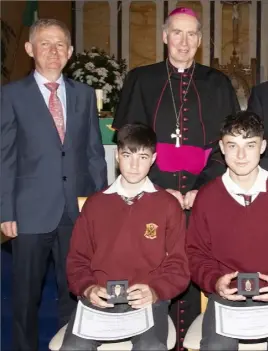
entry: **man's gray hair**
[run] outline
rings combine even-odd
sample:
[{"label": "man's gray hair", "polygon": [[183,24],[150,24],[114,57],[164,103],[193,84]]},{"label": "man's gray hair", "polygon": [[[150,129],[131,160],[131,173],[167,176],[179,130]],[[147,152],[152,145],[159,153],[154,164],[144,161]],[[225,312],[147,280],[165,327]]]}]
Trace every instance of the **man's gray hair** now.
[{"label": "man's gray hair", "polygon": [[71,35],[69,30],[65,23],[62,22],[56,19],[40,19],[31,25],[29,32],[29,42],[33,42],[34,37],[36,33],[39,29],[47,28],[52,26],[56,26],[60,28],[64,33],[67,39],[69,45],[71,45]]},{"label": "man's gray hair", "polygon": [[[168,16],[165,21],[165,22],[162,27],[163,31],[166,31],[164,32],[168,33],[168,27],[169,29],[171,18],[174,16]],[[196,18],[197,24],[197,30],[200,34],[201,36],[202,34],[202,25],[198,18]]]}]

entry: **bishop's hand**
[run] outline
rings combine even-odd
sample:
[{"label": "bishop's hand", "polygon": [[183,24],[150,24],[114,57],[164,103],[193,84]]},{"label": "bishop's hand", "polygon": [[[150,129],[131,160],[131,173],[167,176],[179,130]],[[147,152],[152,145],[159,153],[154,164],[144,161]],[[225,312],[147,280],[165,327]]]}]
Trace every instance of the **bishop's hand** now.
[{"label": "bishop's hand", "polygon": [[180,191],[172,189],[166,189],[167,193],[168,192],[176,198],[179,202],[183,210],[184,208],[184,198]]},{"label": "bishop's hand", "polygon": [[185,196],[184,197],[184,209],[190,210],[192,207],[194,203],[196,196],[198,192],[198,190],[190,190],[192,191],[187,192]]}]

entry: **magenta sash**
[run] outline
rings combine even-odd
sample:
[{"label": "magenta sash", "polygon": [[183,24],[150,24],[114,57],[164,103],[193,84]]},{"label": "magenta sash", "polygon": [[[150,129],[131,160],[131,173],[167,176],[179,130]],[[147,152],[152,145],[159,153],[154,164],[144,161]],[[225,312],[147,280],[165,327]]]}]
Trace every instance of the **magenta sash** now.
[{"label": "magenta sash", "polygon": [[205,150],[199,147],[184,145],[176,148],[174,144],[161,143],[157,143],[156,150],[157,154],[156,163],[160,170],[163,171],[169,172],[186,171],[193,174],[200,174],[206,165],[210,154],[212,150],[211,148]]}]

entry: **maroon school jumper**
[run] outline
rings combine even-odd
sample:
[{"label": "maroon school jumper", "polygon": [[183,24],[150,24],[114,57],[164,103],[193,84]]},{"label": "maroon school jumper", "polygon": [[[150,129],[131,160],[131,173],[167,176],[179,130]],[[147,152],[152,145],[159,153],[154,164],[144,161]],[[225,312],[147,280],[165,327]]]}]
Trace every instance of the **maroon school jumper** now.
[{"label": "maroon school jumper", "polygon": [[117,193],[107,194],[100,192],[94,195],[87,200],[75,225],[71,241],[69,254],[67,260],[67,273],[70,289],[76,295],[82,295],[86,288],[94,283],[105,287],[107,280],[117,280],[128,279],[130,285],[137,283],[147,284],[154,289],[160,300],[169,300],[186,289],[190,278],[187,259],[185,251],[185,216],[176,199],[164,190],[157,188],[158,192],[146,193],[132,205],[128,205]]},{"label": "maroon school jumper", "polygon": [[[199,192],[194,205],[187,234],[187,249],[192,277],[192,280],[205,291],[209,293],[215,293],[215,285],[218,279],[225,274],[239,271],[244,273],[259,272],[268,275],[268,223],[267,219],[268,209],[268,192],[261,192],[249,206],[244,206],[238,203],[227,191],[220,177],[203,187]],[[268,283],[260,281],[261,285],[268,285]]]}]

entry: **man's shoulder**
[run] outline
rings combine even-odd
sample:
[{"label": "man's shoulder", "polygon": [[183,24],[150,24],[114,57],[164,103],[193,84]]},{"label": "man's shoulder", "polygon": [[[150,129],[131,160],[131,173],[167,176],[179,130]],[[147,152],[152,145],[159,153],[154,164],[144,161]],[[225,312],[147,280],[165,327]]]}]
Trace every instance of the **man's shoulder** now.
[{"label": "man's shoulder", "polygon": [[268,89],[268,81],[264,81],[266,82],[263,82],[255,86],[254,88],[258,90],[263,90],[267,91]]},{"label": "man's shoulder", "polygon": [[9,92],[16,91],[21,89],[25,89],[25,86],[34,79],[32,74],[29,75],[21,79],[17,80],[7,83],[2,86],[2,92]]},{"label": "man's shoulder", "polygon": [[[163,71],[166,72],[166,64],[164,60],[160,62],[148,65],[142,66],[137,67],[132,69],[130,72],[131,73],[141,76],[145,75],[158,73]],[[229,78],[224,73],[217,69],[209,66],[203,65],[199,63],[196,63],[196,68],[197,72],[204,76],[209,76],[215,77],[220,79],[224,79],[228,80]]]},{"label": "man's shoulder", "polygon": [[253,90],[259,95],[265,95],[265,97],[267,96],[268,92],[268,81],[264,82],[263,82],[253,87],[252,90]]},{"label": "man's shoulder", "polygon": [[213,67],[208,66],[197,63],[196,65],[197,71],[197,75],[206,79],[210,79],[223,82],[223,81],[228,82],[230,82],[228,76],[219,70]]},{"label": "man's shoulder", "polygon": [[143,77],[152,76],[156,74],[159,74],[159,72],[165,71],[165,62],[163,61],[161,62],[160,62],[148,65],[142,66],[137,67],[132,69],[129,73],[129,74],[134,75],[139,77]]},{"label": "man's shoulder", "polygon": [[92,92],[95,90],[90,86],[89,85],[75,80],[68,77],[65,77],[65,82],[66,82],[72,86],[76,89],[80,90],[78,91]]}]

